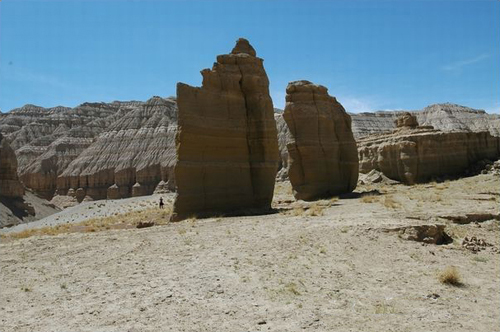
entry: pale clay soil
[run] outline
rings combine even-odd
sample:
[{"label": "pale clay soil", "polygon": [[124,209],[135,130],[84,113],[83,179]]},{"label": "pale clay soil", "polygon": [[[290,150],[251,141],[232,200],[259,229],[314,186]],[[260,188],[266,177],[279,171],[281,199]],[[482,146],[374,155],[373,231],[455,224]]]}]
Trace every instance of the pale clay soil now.
[{"label": "pale clay soil", "polygon": [[[316,203],[294,202],[288,182],[277,184],[274,206],[280,211],[270,215],[191,220],[146,228],[29,237],[25,239],[2,239],[0,246],[0,331],[341,331],[500,331],[500,237],[499,221],[495,220],[459,225],[438,216],[477,212],[498,214],[500,178],[488,174],[449,182],[412,186],[365,185],[357,188],[357,192],[379,190],[383,195],[369,198],[342,198],[337,201],[320,201]],[[446,245],[425,244],[403,239],[390,228],[425,224],[444,224],[454,243]],[[464,284],[457,286],[441,284],[436,275],[447,266],[456,266]],[[462,238],[475,236],[491,244],[477,254],[461,246]]]}]

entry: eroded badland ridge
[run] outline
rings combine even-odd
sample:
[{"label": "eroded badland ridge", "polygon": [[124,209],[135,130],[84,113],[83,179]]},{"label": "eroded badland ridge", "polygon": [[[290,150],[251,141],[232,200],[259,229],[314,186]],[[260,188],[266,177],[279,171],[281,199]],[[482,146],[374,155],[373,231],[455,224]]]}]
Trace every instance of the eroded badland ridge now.
[{"label": "eroded badland ridge", "polygon": [[203,82],[201,88],[178,83],[176,98],[153,97],[145,102],[85,103],[74,108],[60,107],[45,109],[30,104],[0,116],[0,285],[0,331],[232,331],[236,330],[319,331],[491,331],[498,328],[500,299],[498,256],[500,252],[500,116],[452,104],[435,104],[420,111],[349,114],[328,88],[306,80],[289,82],[284,113],[274,111],[263,61],[247,40],[240,38],[230,53],[217,56],[213,68],[202,70]]}]

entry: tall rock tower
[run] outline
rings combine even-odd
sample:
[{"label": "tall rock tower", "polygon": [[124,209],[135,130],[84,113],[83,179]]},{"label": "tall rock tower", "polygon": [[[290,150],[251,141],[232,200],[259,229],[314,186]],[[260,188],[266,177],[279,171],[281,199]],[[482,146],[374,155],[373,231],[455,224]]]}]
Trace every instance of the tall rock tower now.
[{"label": "tall rock tower", "polygon": [[230,54],[219,55],[211,70],[205,69],[201,71],[203,78],[202,87],[194,87],[181,83],[177,84],[178,120],[178,131],[176,139],[178,160],[175,169],[177,192],[172,220],[180,220],[194,215],[199,216],[265,211],[270,209],[279,159],[277,132],[272,102],[269,92],[269,81],[263,66],[263,59],[256,57],[256,52],[246,39],[240,38]]},{"label": "tall rock tower", "polygon": [[298,199],[313,200],[350,192],[355,189],[358,178],[358,156],[356,143],[351,128],[351,118],[337,100],[329,95],[326,87],[314,84],[308,81],[297,81],[288,83],[284,118],[289,128],[293,140],[287,144],[290,166],[289,175],[294,191],[294,196]]}]

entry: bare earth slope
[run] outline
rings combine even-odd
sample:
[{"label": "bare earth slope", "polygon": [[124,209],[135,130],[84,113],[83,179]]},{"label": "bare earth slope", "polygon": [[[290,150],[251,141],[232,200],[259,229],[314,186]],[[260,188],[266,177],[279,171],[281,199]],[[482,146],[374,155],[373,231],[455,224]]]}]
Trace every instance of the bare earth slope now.
[{"label": "bare earth slope", "polygon": [[[372,192],[369,196],[312,203],[293,202],[289,182],[279,183],[273,206],[282,209],[280,213],[261,216],[191,220],[143,229],[113,230],[96,233],[78,233],[13,240],[3,238],[0,247],[0,304],[0,330],[5,331],[266,331],[496,331],[500,319],[499,264],[500,230],[498,220],[493,220],[498,213],[498,191],[500,179],[492,174],[436,184],[409,186],[359,185],[357,191]],[[454,242],[444,245],[427,244],[408,240],[407,226],[442,224]],[[457,287],[440,283],[436,275],[447,266],[455,266],[461,275],[462,284]],[[485,241],[476,254],[469,246],[461,246],[464,239],[473,237]],[[474,219],[481,223],[466,223]]]}]

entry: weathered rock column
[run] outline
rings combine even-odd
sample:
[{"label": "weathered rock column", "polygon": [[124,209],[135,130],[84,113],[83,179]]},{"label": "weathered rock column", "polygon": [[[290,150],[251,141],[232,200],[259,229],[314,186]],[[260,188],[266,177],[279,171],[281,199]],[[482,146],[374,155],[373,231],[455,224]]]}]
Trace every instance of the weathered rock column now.
[{"label": "weathered rock column", "polygon": [[8,143],[3,137],[0,133],[0,197],[18,198],[22,198],[25,192],[22,184],[19,180],[17,172],[17,159],[15,153]]},{"label": "weathered rock column", "polygon": [[336,99],[328,95],[326,87],[314,84],[308,81],[294,81],[287,86],[286,105],[284,112],[284,118],[289,128],[292,137],[287,146],[289,154],[289,177],[294,190],[295,199],[313,200],[350,192],[355,189],[358,178],[358,157],[356,144],[351,128],[351,118]]},{"label": "weathered rock column", "polygon": [[178,117],[178,130],[176,138],[178,160],[175,167],[175,177],[177,192],[172,220],[179,220],[192,216],[206,216],[220,214],[237,214],[247,212],[246,210],[270,210],[279,159],[276,124],[274,118],[273,106],[269,91],[269,81],[263,66],[263,60],[257,57],[254,48],[244,39],[239,39],[231,54],[219,55],[211,70],[207,69],[202,71],[203,81],[201,88],[178,83],[177,87]]}]

